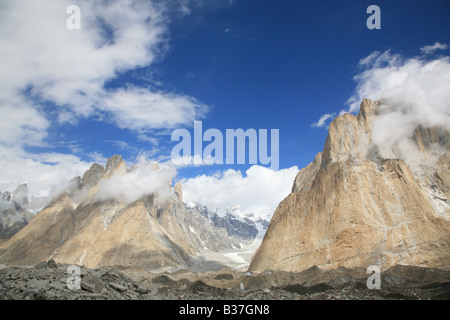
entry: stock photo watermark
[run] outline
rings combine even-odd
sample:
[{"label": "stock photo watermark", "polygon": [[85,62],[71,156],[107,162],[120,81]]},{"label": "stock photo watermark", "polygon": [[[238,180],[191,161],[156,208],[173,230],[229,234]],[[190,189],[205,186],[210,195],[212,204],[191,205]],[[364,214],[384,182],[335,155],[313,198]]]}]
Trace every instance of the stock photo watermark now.
[{"label": "stock photo watermark", "polygon": [[67,15],[71,15],[66,19],[66,25],[67,29],[72,30],[77,30],[81,29],[81,10],[79,6],[75,5],[71,5],[67,7],[66,12]]},{"label": "stock photo watermark", "polygon": [[[81,30],[81,8],[77,5],[69,5],[66,10],[66,14],[69,15],[66,20],[67,29],[72,30]],[[370,15],[366,21],[366,27],[370,30],[377,29],[381,29],[381,10],[379,6],[375,5],[370,5],[365,12]]]},{"label": "stock photo watermark", "polygon": [[[194,138],[191,137],[191,132],[186,129],[176,129],[172,132],[171,141],[178,141],[179,143],[173,147],[171,154],[172,163],[176,165],[227,164],[257,164],[268,165],[274,170],[278,170],[279,166],[279,129],[270,129],[270,156],[268,153],[269,145],[267,128],[258,130],[250,128],[245,131],[242,129],[225,129],[225,136],[219,129],[211,128],[203,132],[203,126],[202,121],[194,121]],[[203,142],[210,142],[204,149]],[[248,150],[248,163],[246,160],[247,148]],[[192,151],[192,141],[193,143],[193,154]]]},{"label": "stock photo watermark", "polygon": [[81,270],[79,266],[75,265],[70,265],[67,269],[66,273],[67,271],[70,275],[67,279],[66,283],[69,290],[80,290],[81,288]]},{"label": "stock photo watermark", "polygon": [[367,14],[371,14],[368,18],[366,22],[366,25],[369,30],[376,29],[381,29],[381,10],[379,6],[375,5],[371,5],[367,8],[366,12]]},{"label": "stock photo watermark", "polygon": [[368,277],[366,284],[368,289],[372,290],[375,289],[381,289],[381,281],[380,266],[376,265],[372,265],[367,268],[366,273],[370,274],[372,275]]}]

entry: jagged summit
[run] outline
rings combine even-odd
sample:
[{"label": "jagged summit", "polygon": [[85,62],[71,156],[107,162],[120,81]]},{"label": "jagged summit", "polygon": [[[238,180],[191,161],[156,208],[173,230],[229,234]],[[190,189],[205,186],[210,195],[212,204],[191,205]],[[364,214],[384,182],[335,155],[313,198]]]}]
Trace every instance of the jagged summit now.
[{"label": "jagged summit", "polygon": [[397,153],[395,144],[389,149],[374,142],[373,123],[379,120],[383,103],[364,99],[358,115],[346,114],[336,117],[330,125],[323,151],[317,154],[314,161],[300,171],[295,179],[291,193],[279,205],[273,216],[262,244],[253,258],[250,270],[261,271],[266,269],[300,271],[316,265],[322,268],[349,267],[367,267],[373,264],[380,265],[384,269],[397,264],[407,264],[431,267],[450,267],[450,248],[449,153],[449,131],[445,128],[430,128],[418,127],[409,134],[407,141],[417,156],[421,149],[423,159],[434,159],[411,167],[401,152]]},{"label": "jagged summit", "polygon": [[82,188],[90,187],[91,186],[95,185],[99,181],[103,174],[105,170],[102,165],[95,163],[83,174],[83,176],[81,180],[81,184]]},{"label": "jagged summit", "polygon": [[119,167],[124,166],[126,167],[126,165],[121,155],[115,155],[111,157],[107,160],[107,161],[105,169],[106,171],[111,170],[112,170]]},{"label": "jagged summit", "polygon": [[349,157],[360,158],[367,157],[368,147],[371,143],[371,132],[370,128],[371,120],[376,116],[376,112],[379,102],[375,102],[367,99],[364,99],[361,105],[359,114],[355,117],[353,114],[347,113],[339,116],[334,119],[329,126],[329,130],[322,153],[321,169],[326,167],[331,163],[348,159]]}]

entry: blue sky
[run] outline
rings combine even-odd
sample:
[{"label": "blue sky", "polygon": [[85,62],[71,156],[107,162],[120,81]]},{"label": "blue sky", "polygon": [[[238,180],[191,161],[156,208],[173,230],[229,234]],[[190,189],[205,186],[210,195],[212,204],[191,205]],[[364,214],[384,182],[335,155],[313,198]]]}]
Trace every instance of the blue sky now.
[{"label": "blue sky", "polygon": [[[150,7],[151,14],[129,10],[135,2],[115,1],[94,5],[85,1],[39,2],[31,6],[25,2],[5,2],[2,13],[5,23],[1,24],[4,53],[14,66],[11,56],[26,54],[24,70],[5,70],[2,83],[8,83],[9,71],[19,75],[11,87],[11,94],[1,98],[5,101],[26,101],[29,108],[23,111],[28,122],[14,122],[19,116],[8,122],[2,143],[4,160],[19,154],[22,162],[48,165],[44,171],[59,168],[69,178],[94,161],[103,161],[114,154],[121,154],[130,165],[141,155],[163,161],[167,160],[175,143],[170,141],[170,133],[177,128],[192,128],[193,120],[202,120],[204,129],[280,129],[280,169],[306,166],[323,147],[327,131],[311,125],[325,114],[337,115],[340,110],[348,109],[348,99],[354,95],[356,84],[353,77],[360,72],[358,62],[375,51],[388,51],[406,57],[421,55],[420,48],[437,43],[450,44],[450,4],[446,0],[418,1],[354,0],[326,1],[222,0],[204,1],[172,0]],[[179,168],[175,180],[232,169],[244,172],[252,166],[247,165],[220,165]],[[67,17],[63,9],[72,2],[81,6],[82,30],[57,30]],[[173,119],[171,111],[160,119],[159,106],[148,108],[143,104],[127,109],[126,102],[133,98],[169,103],[174,113],[184,109],[181,119]],[[367,7],[376,3],[381,9],[381,30],[371,30],[366,27]],[[16,178],[4,173],[1,187],[8,188],[27,177]],[[8,38],[8,30],[14,30],[14,22],[21,25],[17,39]],[[30,33],[19,19],[27,19],[34,31]],[[13,11],[23,12],[22,18],[12,15]],[[41,186],[45,184],[45,178],[36,177]],[[97,13],[103,20],[102,25],[98,24]],[[149,98],[144,91],[156,93]],[[47,183],[55,183],[58,179],[54,177]],[[19,172],[31,172],[15,167]],[[126,31],[131,24],[135,29]],[[447,48],[439,53],[448,54]]]},{"label": "blue sky", "polygon": [[[217,128],[223,131],[228,128],[275,128],[280,129],[280,169],[296,165],[302,167],[309,163],[317,152],[321,151],[327,131],[309,126],[323,114],[344,108],[355,87],[352,77],[357,73],[356,67],[359,60],[375,50],[390,50],[410,56],[418,54],[420,48],[438,41],[449,42],[450,18],[450,5],[444,1],[378,1],[382,14],[382,30],[369,30],[366,26],[366,8],[374,1],[242,1],[233,1],[231,5],[224,1],[209,5],[192,5],[190,15],[173,14],[169,28],[170,36],[169,47],[158,62],[148,67],[128,72],[111,81],[110,86],[123,86],[128,83],[147,86],[149,82],[136,75],[151,75],[150,83],[157,80],[164,90],[176,91],[192,96],[211,107],[210,111],[203,121],[204,128]],[[64,133],[69,140],[78,142],[85,151],[102,153],[105,157],[121,152],[126,159],[132,162],[139,150],[151,151],[154,145],[139,140],[127,130],[119,130],[114,125],[87,119],[71,127],[64,125],[56,129],[59,134]],[[168,155],[172,146],[169,135],[158,137],[161,150],[157,155]],[[197,173],[218,169],[217,168],[188,168],[182,172],[188,177]],[[115,141],[124,141],[130,146],[122,148]],[[249,165],[230,167],[245,170]]]}]

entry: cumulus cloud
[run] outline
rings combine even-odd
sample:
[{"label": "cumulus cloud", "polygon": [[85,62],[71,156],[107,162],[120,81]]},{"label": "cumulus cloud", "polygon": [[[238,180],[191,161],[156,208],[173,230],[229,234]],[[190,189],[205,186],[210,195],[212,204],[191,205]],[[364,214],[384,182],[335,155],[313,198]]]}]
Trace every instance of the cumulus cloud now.
[{"label": "cumulus cloud", "polygon": [[178,95],[173,93],[152,92],[144,88],[131,87],[126,89],[119,89],[107,96],[100,107],[105,111],[110,113],[119,128],[130,129],[137,131],[147,131],[151,129],[164,128],[173,128],[182,124],[192,123],[194,120],[202,117],[207,113],[208,107],[191,97]]},{"label": "cumulus cloud", "polygon": [[291,190],[292,184],[298,171],[296,166],[286,169],[276,171],[259,165],[254,165],[246,171],[245,177],[240,171],[230,169],[212,176],[203,175],[183,181],[183,200],[186,202],[195,202],[206,206],[210,209],[215,209],[222,211],[231,206],[239,206],[240,211],[245,214],[253,213],[256,216],[261,216],[266,218],[270,218],[281,200],[289,194]]},{"label": "cumulus cloud", "polygon": [[124,173],[118,172],[109,178],[101,180],[94,198],[99,200],[118,199],[130,203],[137,200],[146,195],[158,192],[158,199],[161,200],[173,194],[170,184],[176,174],[176,170],[172,167],[161,167],[153,162],[149,161],[142,157],[128,172]]},{"label": "cumulus cloud", "polygon": [[59,196],[65,193],[71,194],[72,201],[76,202],[80,202],[84,200],[88,195],[86,191],[78,191],[78,181],[75,179],[71,179],[73,180],[56,181],[45,195],[34,195],[31,202],[27,207],[37,212],[44,208],[46,205]]},{"label": "cumulus cloud", "polygon": [[174,157],[167,161],[166,163],[169,165],[178,168],[195,166],[194,167],[202,166],[206,166],[215,164],[215,159],[209,155],[204,158],[197,154],[193,155],[193,156],[189,155]]},{"label": "cumulus cloud", "polygon": [[431,60],[427,60],[419,58],[407,58],[387,51],[382,53],[377,51],[361,61],[362,72],[355,76],[356,86],[355,92],[349,100],[349,112],[355,112],[359,110],[359,105],[363,98],[368,98],[374,100],[385,99],[391,105],[401,105],[410,108],[416,115],[417,120],[429,126],[448,123],[446,116],[449,111],[450,83],[450,76],[449,72],[450,62],[448,57]]},{"label": "cumulus cloud", "polygon": [[[21,97],[15,97],[8,99],[2,97],[4,91],[0,89],[0,108],[2,115],[0,118],[0,143],[3,145],[10,146],[21,145],[26,142],[29,145],[43,145],[43,140],[47,135],[47,130],[50,124],[45,115],[37,109],[33,103]],[[2,79],[0,75],[0,83]]]},{"label": "cumulus cloud", "polygon": [[80,160],[77,156],[55,153],[30,154],[17,147],[11,148],[0,145],[0,169],[1,173],[0,188],[1,191],[14,191],[21,182],[26,182],[28,186],[30,202],[28,206],[30,209],[37,210],[43,207],[55,194],[55,190],[61,190],[60,186],[64,186],[74,177],[79,176],[90,167],[90,163],[85,161]]}]

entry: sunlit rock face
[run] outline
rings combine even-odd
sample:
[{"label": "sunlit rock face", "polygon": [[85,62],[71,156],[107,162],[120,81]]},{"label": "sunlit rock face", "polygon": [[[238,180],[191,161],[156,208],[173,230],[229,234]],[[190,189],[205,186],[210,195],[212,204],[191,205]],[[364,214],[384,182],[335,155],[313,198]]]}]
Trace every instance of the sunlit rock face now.
[{"label": "sunlit rock face", "polygon": [[365,267],[375,264],[385,269],[398,264],[434,267],[450,267],[450,225],[449,188],[450,184],[449,137],[448,128],[433,128],[417,127],[408,138],[417,159],[420,155],[420,161],[407,163],[410,158],[395,153],[395,146],[387,152],[385,147],[374,143],[372,125],[379,115],[382,103],[363,99],[358,116],[350,114],[340,115],[331,123],[323,151],[316,156],[313,162],[299,172],[294,182],[291,193],[279,205],[274,214],[261,246],[254,256],[250,267],[251,271],[274,270],[301,271],[315,265],[322,268],[351,267]]}]

